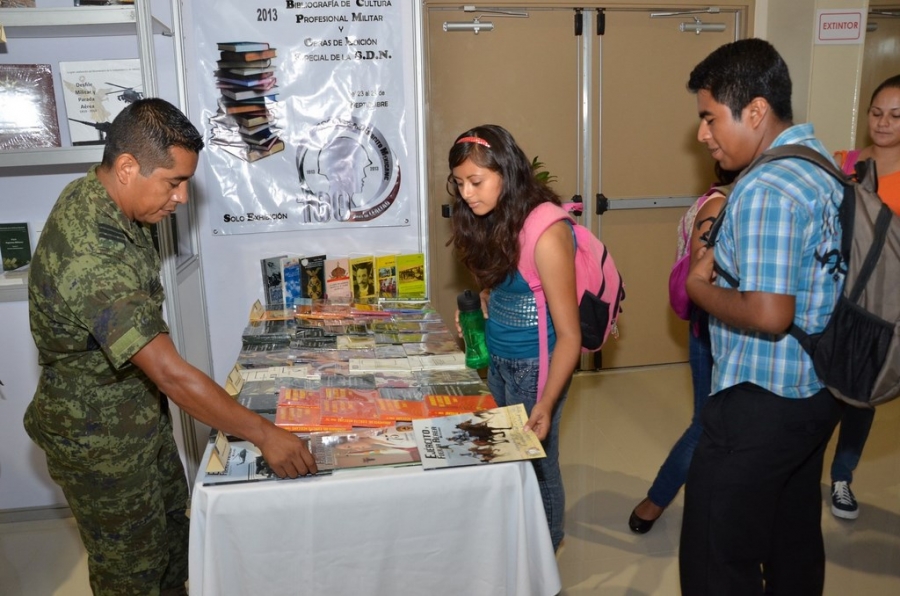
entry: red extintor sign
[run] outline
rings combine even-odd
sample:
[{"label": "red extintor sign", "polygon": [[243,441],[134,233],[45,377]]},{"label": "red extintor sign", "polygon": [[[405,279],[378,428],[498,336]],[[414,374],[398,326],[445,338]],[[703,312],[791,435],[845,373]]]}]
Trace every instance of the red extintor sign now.
[{"label": "red extintor sign", "polygon": [[863,42],[866,23],[866,13],[861,10],[830,10],[817,10],[817,27],[816,44],[859,44]]}]

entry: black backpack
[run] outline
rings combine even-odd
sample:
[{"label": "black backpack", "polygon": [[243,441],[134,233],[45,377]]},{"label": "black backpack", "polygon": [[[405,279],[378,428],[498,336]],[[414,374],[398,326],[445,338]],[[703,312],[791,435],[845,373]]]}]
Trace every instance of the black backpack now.
[{"label": "black backpack", "polygon": [[[811,356],[816,373],[836,398],[857,407],[870,408],[900,396],[900,220],[878,196],[875,164],[871,159],[858,163],[855,180],[847,176],[826,157],[809,147],[798,145],[785,145],[766,150],[743,171],[738,179],[758,165],[785,158],[799,158],[815,164],[840,182],[844,188],[844,196],[839,215],[842,231],[840,272],[845,274],[843,289],[831,317],[821,333],[809,334],[795,325],[788,330]],[[709,245],[713,244],[722,220],[721,214],[710,231]],[[733,287],[738,287],[738,281],[716,266],[716,271]]]}]

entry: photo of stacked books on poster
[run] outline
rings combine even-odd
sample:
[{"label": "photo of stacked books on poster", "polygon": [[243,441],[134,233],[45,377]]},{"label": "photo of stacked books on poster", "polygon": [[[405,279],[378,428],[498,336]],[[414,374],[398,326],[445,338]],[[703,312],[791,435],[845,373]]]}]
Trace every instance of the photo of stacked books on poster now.
[{"label": "photo of stacked books on poster", "polygon": [[216,85],[222,96],[221,102],[226,113],[230,115],[239,134],[243,147],[242,156],[250,163],[284,150],[284,143],[278,134],[270,107],[277,101],[277,82],[273,61],[278,52],[268,42],[252,41],[218,42],[217,47],[220,53],[215,73]]}]

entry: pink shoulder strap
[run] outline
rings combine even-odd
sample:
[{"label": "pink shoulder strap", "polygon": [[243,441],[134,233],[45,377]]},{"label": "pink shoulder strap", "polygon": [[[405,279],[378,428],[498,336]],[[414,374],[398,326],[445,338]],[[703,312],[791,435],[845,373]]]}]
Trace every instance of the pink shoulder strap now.
[{"label": "pink shoulder strap", "polygon": [[849,150],[844,155],[843,161],[841,165],[842,171],[846,174],[851,175],[855,174],[855,167],[861,150]]},{"label": "pink shoulder strap", "polygon": [[518,238],[520,250],[518,269],[527,283],[533,290],[536,283],[539,287],[540,281],[538,275],[534,258],[534,251],[538,240],[547,228],[558,221],[565,219],[571,219],[566,209],[549,202],[545,202],[534,208],[527,217]]},{"label": "pink shoulder strap", "polygon": [[537,401],[541,399],[549,368],[549,348],[546,300],[537,271],[534,254],[537,241],[546,229],[558,221],[565,219],[571,219],[567,208],[548,202],[536,206],[527,217],[518,238],[520,250],[518,269],[534,294],[538,320],[539,354],[539,367]]}]

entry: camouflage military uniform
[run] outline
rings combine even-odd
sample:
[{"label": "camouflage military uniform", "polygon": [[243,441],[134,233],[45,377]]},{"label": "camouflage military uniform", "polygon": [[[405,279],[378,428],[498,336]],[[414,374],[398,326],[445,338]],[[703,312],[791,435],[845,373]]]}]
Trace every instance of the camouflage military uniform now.
[{"label": "camouflage military uniform", "polygon": [[88,554],[91,584],[95,594],[147,596],[185,583],[187,576],[187,483],[174,439],[165,401],[152,381],[129,360],[157,334],[169,331],[162,317],[163,290],[160,280],[160,262],[147,227],[127,220],[96,177],[96,166],[84,177],[69,184],[62,192],[45,225],[31,265],[29,280],[29,310],[31,327],[42,369],[37,391],[25,414],[25,428],[32,439],[46,452],[49,473],[62,488],[75,517]]}]

